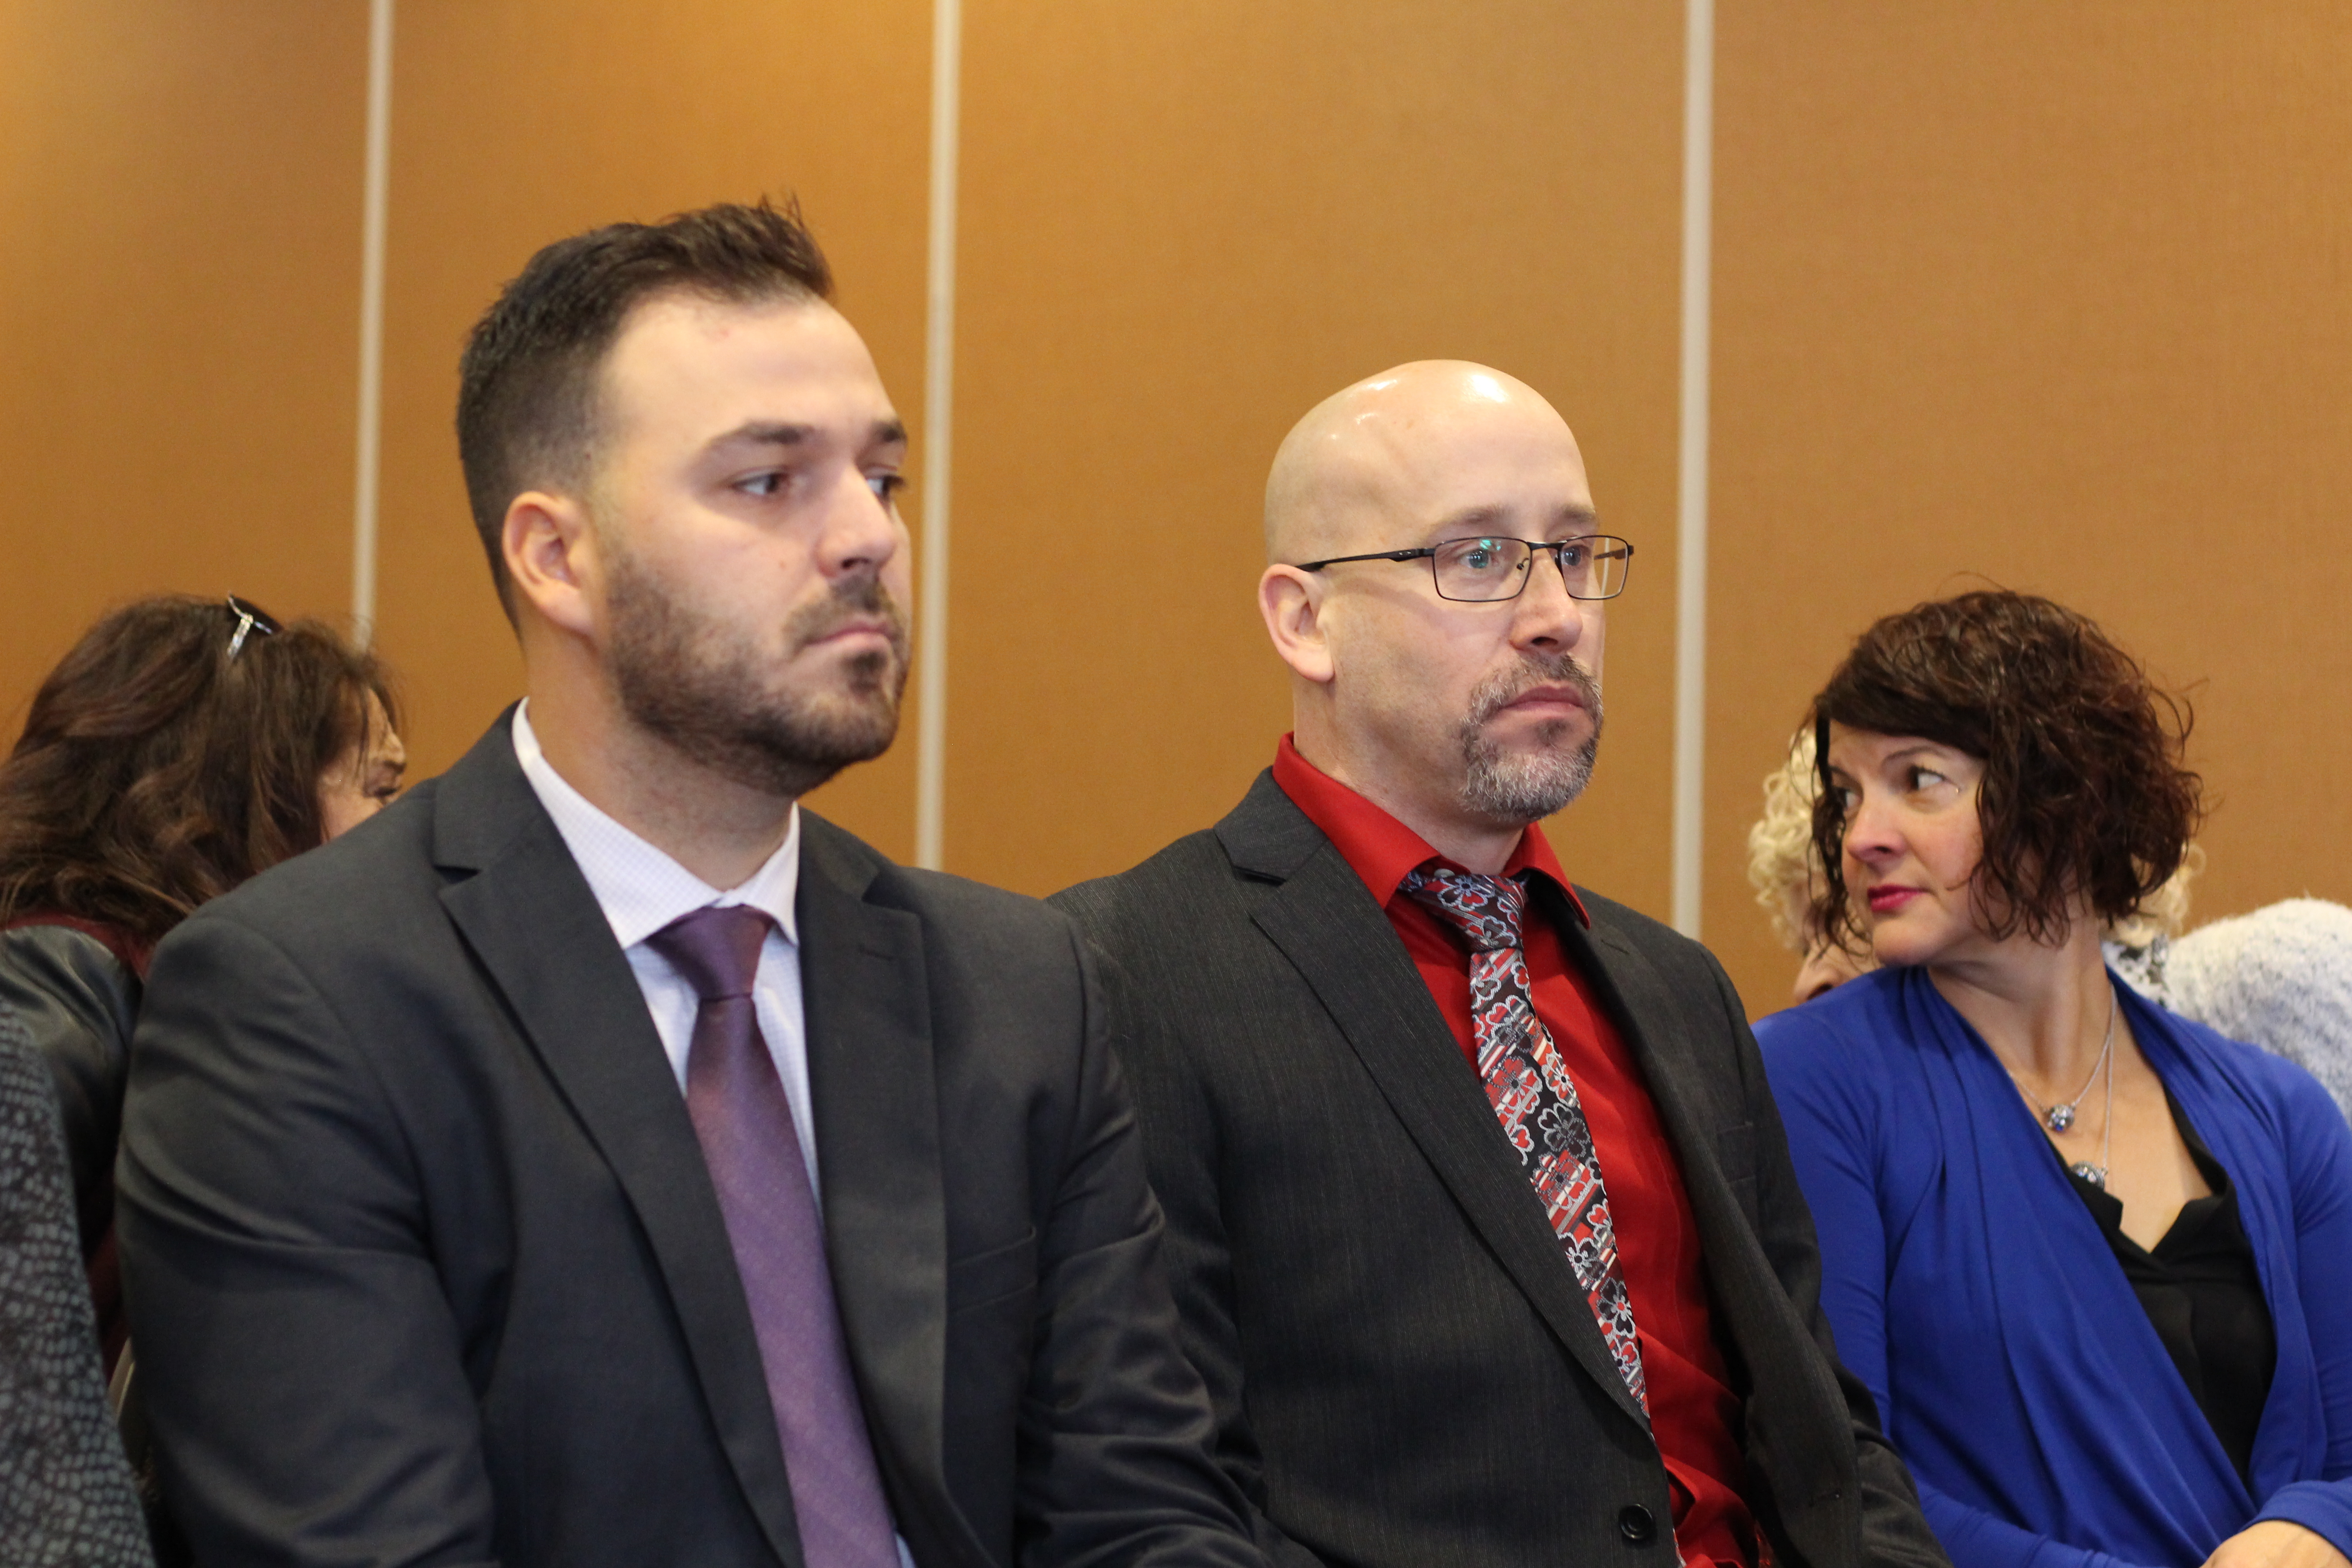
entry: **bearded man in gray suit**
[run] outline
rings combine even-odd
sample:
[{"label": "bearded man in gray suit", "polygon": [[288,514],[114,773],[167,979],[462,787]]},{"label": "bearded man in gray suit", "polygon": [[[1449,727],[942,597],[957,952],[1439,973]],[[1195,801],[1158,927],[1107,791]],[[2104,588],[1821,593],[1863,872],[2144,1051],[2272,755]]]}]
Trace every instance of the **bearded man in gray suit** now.
[{"label": "bearded man in gray suit", "polygon": [[205,1563],[840,1568],[997,1564],[1252,1564],[1230,1488],[1205,1455],[1206,1404],[1179,1350],[1129,1106],[1108,1053],[1095,973],[1065,920],[1029,900],[898,866],[795,805],[801,794],[890,742],[907,669],[908,537],[895,505],[908,439],[859,336],[829,304],[826,266],[793,215],[736,205],[587,233],[542,250],[477,327],[463,368],[458,435],[477,523],[522,646],[528,695],[455,768],[353,833],[210,904],[161,946],[135,1044],[121,1170],[121,1231],[140,1367],[167,1498]]},{"label": "bearded man in gray suit", "polygon": [[1270,1560],[1406,1568],[1942,1565],[1863,1385],[1838,1368],[1819,1303],[1816,1243],[1742,1007],[1717,964],[1698,944],[1570,882],[1538,824],[1584,788],[1599,746],[1606,603],[1626,584],[1633,545],[1601,530],[1574,437],[1532,388],[1486,367],[1438,361],[1403,366],[1336,394],[1290,433],[1268,479],[1260,609],[1294,693],[1295,732],[1233,813],[1127,873],[1056,896],[1110,960],[1120,1037],[1161,1203],[1187,1348],[1216,1405],[1220,1457],[1243,1489]]}]

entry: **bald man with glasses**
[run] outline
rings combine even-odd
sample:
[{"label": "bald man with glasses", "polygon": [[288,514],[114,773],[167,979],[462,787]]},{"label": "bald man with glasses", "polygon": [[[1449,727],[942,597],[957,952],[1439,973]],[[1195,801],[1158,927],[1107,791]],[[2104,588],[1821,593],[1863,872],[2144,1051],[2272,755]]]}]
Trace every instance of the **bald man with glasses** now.
[{"label": "bald man with glasses", "polygon": [[1118,1050],[1133,1083],[1190,1353],[1216,1405],[1220,1458],[1249,1499],[1270,1561],[1390,1568],[1943,1565],[1863,1385],[1839,1369],[1819,1305],[1816,1243],[1738,997],[1704,948],[1571,882],[1538,824],[1584,790],[1599,751],[1606,604],[1625,587],[1633,545],[1601,530],[1574,437],[1538,393],[1491,368],[1437,361],[1405,365],[1345,389],[1308,414],[1282,445],[1268,482],[1259,609],[1294,690],[1294,731],[1235,810],[1130,871],[1057,896],[1109,962]]}]

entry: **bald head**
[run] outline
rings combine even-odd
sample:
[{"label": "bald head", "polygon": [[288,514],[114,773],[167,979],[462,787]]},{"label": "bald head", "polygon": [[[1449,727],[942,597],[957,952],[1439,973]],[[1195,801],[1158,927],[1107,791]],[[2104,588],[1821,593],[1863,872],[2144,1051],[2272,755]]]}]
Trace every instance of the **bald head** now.
[{"label": "bald head", "polygon": [[[1462,865],[1490,873],[1505,864],[1525,825],[1568,804],[1589,779],[1600,732],[1604,605],[1575,595],[1589,582],[1590,552],[1560,552],[1598,531],[1581,454],[1561,416],[1525,383],[1479,364],[1436,360],[1405,364],[1348,387],[1313,409],[1285,439],[1267,483],[1265,523],[1269,563],[1259,580],[1259,608],[1276,652],[1292,672],[1294,742],[1304,760],[1371,800]],[[1517,574],[1465,580],[1459,572],[1476,560]],[[1456,589],[1503,590],[1444,593],[1437,562],[1446,545]],[[1500,546],[1500,540],[1554,548],[1538,554]]]},{"label": "bald head", "polygon": [[1467,361],[1423,361],[1405,363],[1349,386],[1316,405],[1291,431],[1276,454],[1265,491],[1265,531],[1268,562],[1296,562],[1419,542],[1387,538],[1401,523],[1438,521],[1426,510],[1446,489],[1444,479],[1461,465],[1491,459],[1500,447],[1548,454],[1575,468],[1577,500],[1581,500],[1582,461],[1569,426],[1539,393],[1508,374]]}]

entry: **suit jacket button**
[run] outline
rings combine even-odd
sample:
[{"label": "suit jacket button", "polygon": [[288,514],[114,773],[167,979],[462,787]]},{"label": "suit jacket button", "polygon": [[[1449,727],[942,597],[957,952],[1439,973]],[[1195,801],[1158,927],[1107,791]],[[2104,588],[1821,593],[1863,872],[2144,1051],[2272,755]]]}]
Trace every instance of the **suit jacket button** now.
[{"label": "suit jacket button", "polygon": [[1656,1532],[1655,1520],[1650,1510],[1642,1505],[1633,1504],[1621,1510],[1617,1521],[1620,1533],[1629,1544],[1645,1545],[1654,1539]]}]

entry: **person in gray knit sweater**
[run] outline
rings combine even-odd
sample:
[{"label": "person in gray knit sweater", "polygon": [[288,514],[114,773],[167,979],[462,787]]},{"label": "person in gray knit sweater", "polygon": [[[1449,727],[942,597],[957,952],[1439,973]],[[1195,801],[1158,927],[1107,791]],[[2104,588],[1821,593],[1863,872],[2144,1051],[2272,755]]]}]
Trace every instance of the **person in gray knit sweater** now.
[{"label": "person in gray knit sweater", "polygon": [[2352,907],[2304,897],[2274,903],[2242,915],[2214,921],[2176,939],[2156,939],[2142,964],[2117,963],[2117,972],[2153,1001],[2233,1038],[2256,1044],[2303,1067],[2325,1086],[2348,1118],[2352,1118]]}]

